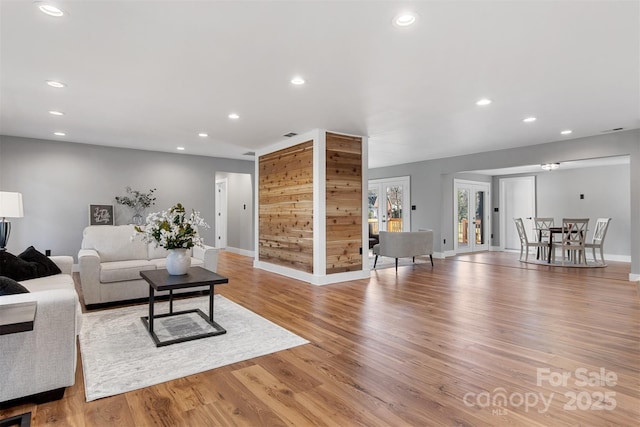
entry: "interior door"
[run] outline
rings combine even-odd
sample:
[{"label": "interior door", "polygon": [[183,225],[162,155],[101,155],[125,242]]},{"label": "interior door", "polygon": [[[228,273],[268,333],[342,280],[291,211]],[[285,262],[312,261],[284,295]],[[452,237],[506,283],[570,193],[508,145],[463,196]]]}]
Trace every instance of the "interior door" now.
[{"label": "interior door", "polygon": [[520,250],[520,241],[513,218],[522,218],[528,235],[531,240],[534,235],[532,218],[536,216],[535,181],[535,176],[524,177],[504,178],[500,179],[500,236],[501,234],[500,245],[502,250]]},{"label": "interior door", "polygon": [[369,181],[369,211],[368,215],[369,227],[375,235],[380,231],[398,232],[403,231],[410,231],[410,182],[409,177],[400,177]]},{"label": "interior door", "polygon": [[455,180],[454,185],[454,217],[454,234],[455,238],[454,243],[454,248],[457,253],[474,252],[488,250],[490,243],[490,184],[482,182]]}]

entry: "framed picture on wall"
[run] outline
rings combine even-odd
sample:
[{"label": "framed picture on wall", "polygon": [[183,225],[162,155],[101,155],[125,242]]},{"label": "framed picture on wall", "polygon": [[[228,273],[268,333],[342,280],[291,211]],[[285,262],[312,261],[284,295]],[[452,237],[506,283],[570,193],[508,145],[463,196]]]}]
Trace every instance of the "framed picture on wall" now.
[{"label": "framed picture on wall", "polygon": [[114,214],[113,205],[106,205],[90,204],[89,207],[90,225],[114,225]]}]

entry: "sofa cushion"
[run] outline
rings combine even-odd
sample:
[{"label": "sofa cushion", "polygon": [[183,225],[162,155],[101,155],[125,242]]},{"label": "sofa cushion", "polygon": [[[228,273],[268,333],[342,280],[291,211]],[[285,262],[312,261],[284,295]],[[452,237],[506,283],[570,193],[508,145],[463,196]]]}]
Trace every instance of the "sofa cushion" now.
[{"label": "sofa cushion", "polygon": [[128,261],[118,261],[101,263],[100,274],[100,282],[105,283],[110,283],[131,280],[141,279],[140,272],[142,271],[155,270],[156,266],[154,263],[146,260],[130,260]]},{"label": "sofa cushion", "polygon": [[99,226],[89,226],[84,229],[81,249],[93,249],[97,251],[102,262],[108,262],[132,260],[147,260],[147,243],[143,242],[141,236],[131,239],[135,235],[134,225],[109,226],[101,225]]},{"label": "sofa cushion", "polygon": [[[166,269],[166,258],[159,258],[157,259],[153,259],[149,261],[153,263],[154,263],[156,268],[159,269]],[[204,261],[197,258],[191,257],[191,266],[193,267],[197,266],[204,267]]]},{"label": "sofa cushion", "polygon": [[30,246],[17,257],[28,262],[34,263],[36,268],[37,273],[37,277],[44,277],[62,273],[60,269],[50,258],[38,251],[32,246]]},{"label": "sofa cushion", "polygon": [[39,277],[35,263],[32,263],[19,258],[5,250],[0,252],[0,275],[3,276],[8,277],[14,280],[19,281]]},{"label": "sofa cushion", "polygon": [[12,279],[4,276],[0,276],[0,296],[17,294],[24,293],[29,293],[29,290],[27,289],[19,283]]},{"label": "sofa cushion", "polygon": [[58,274],[55,275],[21,281],[20,283],[31,292],[47,291],[54,290],[69,289],[75,291],[75,285],[72,276],[67,274]]}]

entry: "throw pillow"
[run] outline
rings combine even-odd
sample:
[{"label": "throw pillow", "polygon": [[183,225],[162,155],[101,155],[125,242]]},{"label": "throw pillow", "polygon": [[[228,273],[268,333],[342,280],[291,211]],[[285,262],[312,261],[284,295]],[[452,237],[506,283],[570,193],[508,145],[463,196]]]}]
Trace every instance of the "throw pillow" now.
[{"label": "throw pillow", "polygon": [[0,252],[0,276],[5,276],[17,281],[27,280],[38,277],[37,269],[35,264],[21,259],[5,250]]},{"label": "throw pillow", "polygon": [[17,257],[30,263],[34,263],[36,268],[37,273],[37,277],[44,277],[62,273],[59,268],[50,258],[38,251],[32,246],[31,246],[28,248]]},{"label": "throw pillow", "polygon": [[19,283],[12,279],[4,276],[0,276],[0,296],[17,294],[24,293],[30,293],[27,289]]}]

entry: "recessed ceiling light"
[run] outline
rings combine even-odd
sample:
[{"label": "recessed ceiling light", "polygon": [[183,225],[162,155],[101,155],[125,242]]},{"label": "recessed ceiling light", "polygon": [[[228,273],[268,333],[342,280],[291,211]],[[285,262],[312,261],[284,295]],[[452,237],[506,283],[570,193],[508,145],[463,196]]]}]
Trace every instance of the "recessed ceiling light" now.
[{"label": "recessed ceiling light", "polygon": [[542,164],[541,167],[543,170],[548,171],[556,170],[560,167],[560,163],[545,163],[547,164]]},{"label": "recessed ceiling light", "polygon": [[231,119],[239,119],[240,116],[239,115],[235,113],[232,113],[228,115],[228,118]]},{"label": "recessed ceiling light", "polygon": [[535,117],[528,117],[522,120],[524,121],[522,122],[529,123],[536,121],[538,119]]},{"label": "recessed ceiling light", "polygon": [[198,136],[204,138],[208,137],[208,133],[206,133],[202,132],[198,134]]},{"label": "recessed ceiling light", "polygon": [[64,114],[64,112],[54,110],[50,110],[52,111],[49,111],[49,114],[56,116],[63,116]]},{"label": "recessed ceiling light", "polygon": [[179,151],[184,151],[185,149],[185,147],[179,146],[175,148]]},{"label": "recessed ceiling light", "polygon": [[302,85],[306,82],[305,81],[302,77],[297,76],[291,79],[291,83],[295,85]]},{"label": "recessed ceiling light", "polygon": [[561,132],[562,135],[567,135],[572,133],[572,130],[564,130],[562,131]]},{"label": "recessed ceiling light", "polygon": [[476,105],[480,106],[484,106],[488,105],[492,103],[492,100],[490,99],[485,98],[478,100],[476,103]]},{"label": "recessed ceiling light", "polygon": [[59,136],[64,136],[67,134],[63,132],[54,132],[54,135]]},{"label": "recessed ceiling light", "polygon": [[410,26],[416,22],[417,16],[415,13],[410,12],[406,12],[400,14],[395,17],[393,21],[394,25],[398,26],[399,27],[406,27]]},{"label": "recessed ceiling light", "polygon": [[[64,15],[64,11],[61,9],[55,6],[50,4],[43,3],[38,5],[39,10],[44,13],[50,16],[55,17],[60,17]],[[37,2],[40,3],[42,2]]]},{"label": "recessed ceiling light", "polygon": [[48,80],[45,82],[50,86],[56,88],[62,88],[66,87],[66,84],[58,81]]}]

